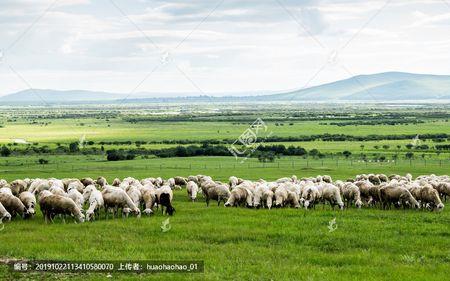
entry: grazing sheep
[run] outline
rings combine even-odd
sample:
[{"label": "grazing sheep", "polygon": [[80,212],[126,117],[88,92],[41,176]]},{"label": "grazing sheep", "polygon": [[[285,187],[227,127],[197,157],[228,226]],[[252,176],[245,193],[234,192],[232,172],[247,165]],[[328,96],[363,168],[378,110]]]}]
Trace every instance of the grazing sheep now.
[{"label": "grazing sheep", "polygon": [[1,202],[0,203],[0,222],[2,222],[4,218],[5,219],[9,221],[10,221],[12,216],[11,215],[5,208]]},{"label": "grazing sheep", "polygon": [[450,182],[440,182],[435,186],[433,186],[439,193],[442,198],[443,198],[445,202],[450,195]]},{"label": "grazing sheep", "polygon": [[423,205],[421,206],[426,206],[430,208],[431,210],[436,209],[437,211],[441,211],[444,209],[444,205],[440,199],[438,191],[434,189],[431,185],[427,184],[423,185],[425,186],[418,187],[420,186],[415,186],[410,189],[409,190],[414,197]]},{"label": "grazing sheep", "polygon": [[14,196],[18,196],[21,192],[26,191],[28,186],[26,182],[23,180],[18,179],[16,180],[15,180],[10,183],[10,187],[12,192]]},{"label": "grazing sheep", "polygon": [[410,207],[420,208],[420,205],[412,195],[406,187],[399,186],[398,182],[394,181],[387,185],[380,188],[379,192],[382,205],[384,209],[390,208],[391,204],[398,206],[403,205],[404,208],[409,205]]},{"label": "grazing sheep", "polygon": [[79,208],[81,210],[83,210],[83,206],[85,201],[83,195],[75,188],[70,188],[67,193],[67,197],[72,199],[76,204]]},{"label": "grazing sheep", "polygon": [[373,184],[369,187],[368,191],[370,199],[369,200],[367,203],[370,205],[376,206],[378,203],[381,204],[381,200],[379,191],[381,187],[385,186],[386,184],[387,183],[383,183],[380,185],[373,185]]},{"label": "grazing sheep", "polygon": [[235,188],[239,183],[239,179],[237,178],[238,177],[233,176],[229,177],[229,182],[230,188],[231,190]]},{"label": "grazing sheep", "polygon": [[157,203],[161,206],[161,210],[163,214],[164,212],[164,206],[166,209],[166,214],[172,216],[175,211],[175,209],[172,205],[173,195],[172,189],[168,186],[162,186],[161,188],[157,189],[156,193]]},{"label": "grazing sheep", "polygon": [[324,181],[324,183],[318,186],[319,192],[320,192],[322,201],[328,201],[334,210],[334,205],[338,205],[341,210],[344,208],[344,204],[341,198],[340,191],[338,187],[332,184],[326,183]]},{"label": "grazing sheep", "polygon": [[[202,191],[205,197],[206,205],[209,206],[209,201],[212,200],[217,200],[219,207],[221,201],[226,202],[230,196],[231,194],[227,185],[223,184],[217,184],[213,182],[212,186]],[[203,188],[205,186],[202,186],[202,190]]]},{"label": "grazing sheep", "polygon": [[50,182],[48,180],[42,179],[35,179],[30,185],[28,191],[34,194],[38,194],[42,191],[44,190],[48,190],[51,186]]},{"label": "grazing sheep", "polygon": [[302,193],[303,204],[306,210],[307,209],[310,207],[310,206],[314,208],[316,203],[320,200],[320,193],[317,187],[313,184],[309,184],[305,186]]},{"label": "grazing sheep", "polygon": [[290,205],[291,207],[300,208],[300,206],[298,194],[289,190],[288,189],[287,185],[283,184],[282,183],[276,190],[274,194],[275,200],[275,206],[278,208]]},{"label": "grazing sheep", "polygon": [[175,184],[181,186],[186,186],[188,181],[187,180],[186,178],[179,176],[175,176],[177,177],[174,177]]},{"label": "grazing sheep", "polygon": [[53,218],[57,215],[62,215],[64,223],[65,221],[65,216],[68,215],[72,216],[76,221],[80,222],[84,222],[84,216],[73,200],[69,198],[51,193],[50,191],[44,190],[39,195],[39,202],[40,208],[45,218],[46,224],[49,221],[53,222]]},{"label": "grazing sheep", "polygon": [[252,207],[253,205],[253,195],[252,191],[248,188],[244,186],[240,185],[238,185],[232,190],[228,199],[224,206],[226,207],[231,206],[237,206],[241,204],[241,203],[245,203],[248,207]]},{"label": "grazing sheep", "polygon": [[85,188],[85,186],[78,180],[74,180],[76,181],[70,181],[72,182],[68,183],[66,191],[67,190],[76,189],[79,193],[83,193]]},{"label": "grazing sheep", "polygon": [[157,177],[155,180],[154,185],[158,187],[161,187],[162,186],[164,182],[162,178],[161,177]]},{"label": "grazing sheep", "polygon": [[254,207],[259,208],[260,206],[265,207],[269,209],[271,209],[273,202],[274,193],[266,182],[261,184],[260,185],[259,183],[255,189],[253,200],[255,201],[253,203]]},{"label": "grazing sheep", "polygon": [[332,177],[328,175],[324,175],[323,177],[322,175],[322,181],[328,183],[332,183]]},{"label": "grazing sheep", "polygon": [[130,197],[128,195],[123,189],[107,185],[104,188],[102,192],[106,214],[107,217],[109,209],[113,209],[113,218],[117,212],[118,214],[118,209],[129,208],[140,218],[141,213]]},{"label": "grazing sheep", "polygon": [[145,184],[141,190],[141,192],[143,201],[145,204],[145,208],[143,212],[148,215],[152,214],[153,212],[153,208],[156,203],[156,191],[152,183],[148,183],[146,186]]},{"label": "grazing sheep", "polygon": [[101,187],[108,185],[108,184],[107,180],[103,177],[98,177],[96,183]]},{"label": "grazing sheep", "polygon": [[31,193],[27,191],[25,191],[19,194],[19,198],[26,208],[28,213],[30,216],[34,216],[35,215],[36,197]]},{"label": "grazing sheep", "polygon": [[112,186],[118,187],[121,183],[121,180],[119,178],[115,178],[112,183]]},{"label": "grazing sheep", "polygon": [[372,198],[370,195],[370,189],[374,186],[370,181],[366,180],[359,180],[353,183],[359,188],[360,194],[361,199],[367,204],[369,204],[371,201],[372,203]]},{"label": "grazing sheep", "polygon": [[357,208],[361,208],[363,204],[361,198],[359,189],[355,184],[348,182],[342,185],[341,191],[343,199],[346,203],[347,207],[349,207],[354,203]]},{"label": "grazing sheep", "polygon": [[129,185],[125,190],[128,195],[132,200],[133,202],[136,206],[140,206],[140,203],[142,199],[142,195],[138,187],[134,185]]},{"label": "grazing sheep", "polygon": [[194,202],[196,200],[197,194],[199,189],[197,184],[193,181],[188,181],[190,182],[187,182],[186,188],[188,195],[189,198]]},{"label": "grazing sheep", "polygon": [[81,182],[85,187],[89,185],[94,185],[95,183],[95,181],[91,178],[87,177],[89,178],[83,178],[80,180]]},{"label": "grazing sheep", "polygon": [[89,203],[89,207],[87,211],[86,212],[86,220],[89,221],[92,219],[92,221],[95,217],[99,217],[99,212],[102,207],[104,207],[104,202],[102,194],[99,190],[96,189],[94,185],[88,185],[85,189],[83,195],[83,197],[84,201],[88,201]]},{"label": "grazing sheep", "polygon": [[13,219],[17,214],[21,216],[21,217],[25,219],[29,217],[29,215],[27,211],[27,209],[20,199],[13,195],[8,194],[4,193],[0,193],[0,202],[4,207],[11,215]]}]

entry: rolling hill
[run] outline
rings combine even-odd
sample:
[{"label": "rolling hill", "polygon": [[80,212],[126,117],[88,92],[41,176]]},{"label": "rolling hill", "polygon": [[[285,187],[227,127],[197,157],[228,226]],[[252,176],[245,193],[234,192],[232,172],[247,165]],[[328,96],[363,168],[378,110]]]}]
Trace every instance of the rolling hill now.
[{"label": "rolling hill", "polygon": [[139,93],[130,97],[126,94],[76,90],[68,91],[30,89],[0,97],[0,104],[56,104],[89,103],[97,102],[102,103],[140,103],[177,102],[181,103],[198,102],[264,102],[279,101],[332,102],[372,101],[376,102],[391,101],[437,101],[450,100],[450,75],[440,75],[418,74],[399,72],[386,72],[376,74],[355,76],[347,79],[299,90],[282,93],[259,95],[225,96],[192,96],[164,97],[164,94]]}]

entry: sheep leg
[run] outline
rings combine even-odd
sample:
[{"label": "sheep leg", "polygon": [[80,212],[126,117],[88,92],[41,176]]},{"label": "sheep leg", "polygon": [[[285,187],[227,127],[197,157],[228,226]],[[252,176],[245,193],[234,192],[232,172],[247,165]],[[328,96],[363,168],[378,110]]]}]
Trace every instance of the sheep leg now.
[{"label": "sheep leg", "polygon": [[220,206],[221,197],[219,195],[218,200],[218,206]]}]

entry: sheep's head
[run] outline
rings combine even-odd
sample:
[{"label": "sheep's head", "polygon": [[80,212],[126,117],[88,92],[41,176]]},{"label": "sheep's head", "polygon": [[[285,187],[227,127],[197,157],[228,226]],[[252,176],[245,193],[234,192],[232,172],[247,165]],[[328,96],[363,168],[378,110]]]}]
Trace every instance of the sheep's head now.
[{"label": "sheep's head", "polygon": [[153,214],[153,210],[149,208],[147,208],[143,211],[146,215],[150,215]]},{"label": "sheep's head", "polygon": [[169,205],[166,210],[168,215],[172,216],[175,211],[175,208],[173,206]]},{"label": "sheep's head", "polygon": [[306,208],[307,210],[310,205],[310,201],[309,200],[305,200],[304,203],[305,210]]},{"label": "sheep's head", "polygon": [[356,199],[355,205],[357,208],[361,208],[363,204],[361,200],[359,198],[357,201]]},{"label": "sheep's head", "polygon": [[86,221],[89,221],[94,218],[94,212],[90,210],[89,210],[87,211],[86,212]]},{"label": "sheep's head", "polygon": [[137,208],[133,210],[133,213],[136,214],[136,215],[139,219],[141,216],[141,211]]},{"label": "sheep's head", "polygon": [[10,213],[8,212],[6,212],[3,217],[0,221],[2,221],[4,219],[8,220],[6,221],[11,221],[11,217],[12,217]]},{"label": "sheep's head", "polygon": [[444,204],[443,203],[439,203],[436,207],[436,211],[440,212],[443,211],[444,207]]}]

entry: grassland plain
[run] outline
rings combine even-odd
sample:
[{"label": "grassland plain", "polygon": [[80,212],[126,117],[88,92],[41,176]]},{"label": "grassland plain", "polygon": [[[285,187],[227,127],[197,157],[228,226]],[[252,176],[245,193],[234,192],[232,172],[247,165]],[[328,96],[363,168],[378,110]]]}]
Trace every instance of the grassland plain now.
[{"label": "grassland plain", "polygon": [[[184,190],[175,192],[174,205],[177,211],[171,219],[172,229],[166,233],[160,232],[160,225],[165,218],[159,213],[151,217],[108,220],[102,219],[91,223],[77,224],[57,222],[46,226],[39,210],[36,217],[29,221],[18,219],[6,224],[4,230],[0,232],[0,257],[7,258],[78,260],[205,260],[205,272],[197,274],[112,274],[112,279],[127,280],[362,280],[446,280],[450,273],[450,216],[447,208],[441,213],[411,210],[350,209],[342,211],[333,211],[327,206],[308,211],[292,209],[257,210],[241,208],[225,208],[212,204],[208,209],[201,199],[196,203],[189,202]],[[334,166],[329,162],[318,168],[306,167],[306,163],[294,158],[281,160],[280,167],[275,163],[265,166],[252,159],[239,165],[233,157],[210,157],[153,159],[137,160],[112,163],[83,156],[59,156],[60,165],[56,168],[30,164],[28,168],[16,166],[1,167],[0,176],[9,180],[26,177],[44,177],[91,176],[106,175],[108,179],[128,176],[143,177],[160,175],[165,177],[203,173],[225,181],[229,175],[237,175],[252,179],[265,178],[269,180],[288,175],[308,176],[327,173],[338,179],[343,179],[361,172],[405,173],[410,170],[416,175],[425,173],[448,174],[448,166],[442,167],[435,165],[417,165],[412,169],[407,162],[393,166],[379,163],[364,165],[342,165]],[[6,266],[0,266],[0,279],[9,280],[58,280],[62,279],[79,280],[110,280],[106,274],[20,274],[11,272]],[[337,229],[331,233],[327,225],[336,217]],[[298,160],[295,167],[291,166],[292,160]]]},{"label": "grassland plain", "polygon": [[[87,119],[49,119],[49,125],[32,124],[21,120],[10,123],[5,123],[3,128],[0,128],[0,143],[7,143],[14,139],[24,139],[30,142],[50,143],[78,141],[83,134],[87,140],[100,141],[114,140],[119,141],[134,141],[138,140],[155,141],[188,139],[193,140],[216,139],[235,139],[248,128],[249,123],[242,122],[238,124],[231,122],[189,122],[155,121],[132,123],[119,119],[113,119],[109,121],[85,118]],[[353,125],[342,127],[334,125],[320,125],[318,121],[292,121],[290,126],[286,121],[284,126],[276,126],[274,122],[267,122],[268,130],[274,135],[282,137],[318,134],[342,134],[362,136],[373,134],[382,135],[399,134],[408,134],[413,135],[431,133],[450,133],[449,123],[444,120],[431,120],[424,123],[401,125]]]}]

